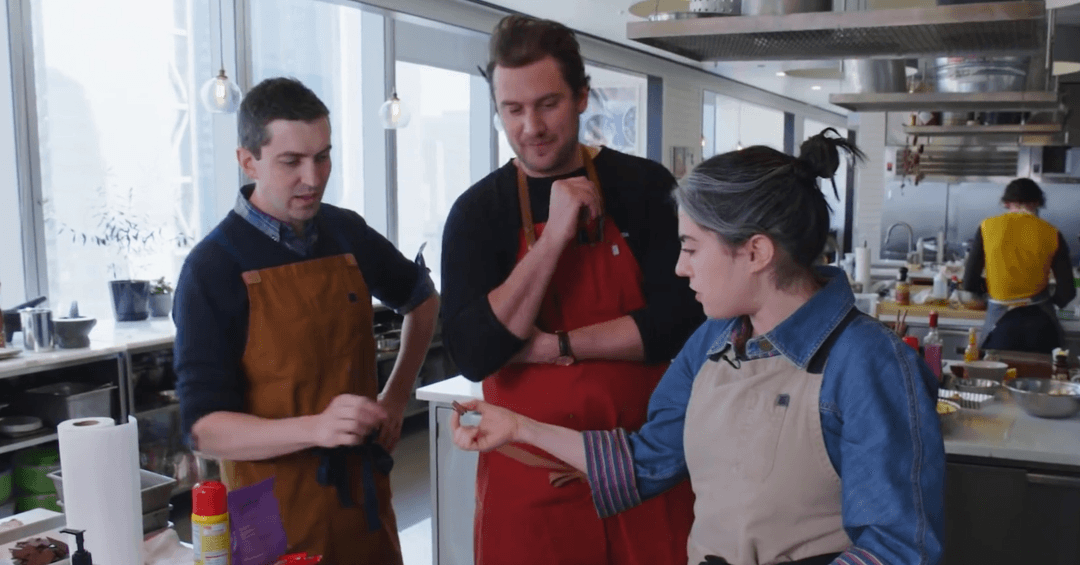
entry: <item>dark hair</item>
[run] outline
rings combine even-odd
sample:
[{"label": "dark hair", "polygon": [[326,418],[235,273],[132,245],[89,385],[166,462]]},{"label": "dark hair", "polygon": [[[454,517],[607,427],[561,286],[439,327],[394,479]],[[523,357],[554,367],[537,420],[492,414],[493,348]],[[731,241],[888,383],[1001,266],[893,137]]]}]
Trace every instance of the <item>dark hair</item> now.
[{"label": "dark hair", "polygon": [[557,61],[564,79],[576,98],[589,84],[589,78],[586,74],[584,64],[575,34],[570,28],[556,21],[521,15],[510,15],[502,19],[494,28],[489,44],[489,59],[486,70],[486,76],[494,98],[493,73],[497,65],[508,68],[519,68],[536,62],[550,55]]},{"label": "dark hair", "polygon": [[1001,200],[1004,203],[1035,204],[1039,208],[1044,207],[1046,203],[1044,193],[1037,183],[1029,178],[1019,178],[1010,182],[1006,187]]},{"label": "dark hair", "polygon": [[244,98],[240,106],[238,120],[238,131],[240,145],[250,151],[257,159],[261,157],[261,148],[271,141],[267,126],[271,122],[279,119],[309,122],[329,115],[329,110],[316,94],[299,81],[292,78],[278,77],[264,80],[250,90]]},{"label": "dark hair", "polygon": [[717,233],[723,243],[730,247],[737,247],[759,233],[768,236],[781,251],[775,269],[777,287],[784,288],[812,272],[811,267],[823,251],[829,232],[830,208],[818,183],[818,178],[832,179],[840,163],[840,149],[859,159],[866,158],[861,150],[841,137],[834,128],[827,128],[800,145],[800,156],[796,158],[766,146],[756,146],[715,156],[699,164],[676,188],[675,195],[679,208],[701,227]]}]

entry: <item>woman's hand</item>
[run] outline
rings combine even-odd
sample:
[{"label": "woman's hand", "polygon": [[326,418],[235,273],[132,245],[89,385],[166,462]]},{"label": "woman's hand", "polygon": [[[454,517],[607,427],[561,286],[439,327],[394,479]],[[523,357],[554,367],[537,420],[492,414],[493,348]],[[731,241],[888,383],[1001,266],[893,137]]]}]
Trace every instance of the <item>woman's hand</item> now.
[{"label": "woman's hand", "polygon": [[478,426],[465,426],[460,423],[461,411],[456,411],[451,417],[451,425],[453,442],[458,448],[468,451],[490,451],[509,443],[519,440],[519,434],[523,423],[524,417],[506,409],[478,400],[473,400],[457,405],[465,410],[477,412],[481,415],[481,420]]}]

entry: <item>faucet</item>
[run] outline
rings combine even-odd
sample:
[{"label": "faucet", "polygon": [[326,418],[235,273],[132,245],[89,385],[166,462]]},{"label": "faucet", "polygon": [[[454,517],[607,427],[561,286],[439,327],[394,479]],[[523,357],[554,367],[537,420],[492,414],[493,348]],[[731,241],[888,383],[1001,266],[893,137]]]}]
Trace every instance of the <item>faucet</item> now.
[{"label": "faucet", "polygon": [[912,226],[905,222],[896,222],[889,227],[887,231],[885,242],[883,243],[883,247],[887,247],[890,240],[892,231],[897,227],[900,226],[906,227],[908,231],[908,243],[905,258],[910,255],[914,248],[913,239],[914,239]]}]

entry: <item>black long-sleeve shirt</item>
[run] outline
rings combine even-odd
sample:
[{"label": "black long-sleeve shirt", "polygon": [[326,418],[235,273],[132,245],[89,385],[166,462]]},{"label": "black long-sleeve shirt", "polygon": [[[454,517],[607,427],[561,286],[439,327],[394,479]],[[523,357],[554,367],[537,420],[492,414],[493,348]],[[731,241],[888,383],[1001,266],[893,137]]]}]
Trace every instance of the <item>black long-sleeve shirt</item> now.
[{"label": "black long-sleeve shirt", "polygon": [[[1076,295],[1076,290],[1073,281],[1073,273],[1068,245],[1059,231],[1057,249],[1052,259],[1051,266],[1051,272],[1055,275],[1056,285],[1052,300],[1060,309],[1066,306]],[[986,257],[981,226],[977,231],[965,266],[963,280],[963,289],[978,294],[984,294],[988,293],[986,281],[982,275],[986,264]]]},{"label": "black long-sleeve shirt", "polygon": [[[444,230],[442,260],[443,340],[451,356],[464,376],[478,382],[504,366],[526,343],[509,331],[496,317],[486,296],[506,280],[516,265],[521,226],[516,168],[510,161],[468,189],[453,205]],[[687,282],[673,273],[680,249],[677,233],[677,216],[671,193],[676,181],[666,169],[654,162],[604,148],[594,159],[607,213],[622,233],[643,272],[643,289],[647,306],[630,314],[640,330],[647,364],[671,361],[691,333],[706,319]],[[583,169],[559,177],[529,178],[529,190],[534,222],[541,223],[548,220],[551,185],[558,179],[586,175]]]}]

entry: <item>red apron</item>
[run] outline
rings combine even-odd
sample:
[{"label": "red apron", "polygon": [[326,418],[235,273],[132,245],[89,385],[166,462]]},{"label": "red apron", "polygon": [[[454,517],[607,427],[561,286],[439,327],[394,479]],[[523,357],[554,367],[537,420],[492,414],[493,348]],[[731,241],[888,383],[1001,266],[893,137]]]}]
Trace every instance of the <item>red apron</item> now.
[{"label": "red apron", "polygon": [[[580,479],[556,488],[549,480],[550,468],[527,465],[498,451],[479,455],[474,548],[477,564],[590,564],[686,565],[687,539],[693,519],[693,495],[688,481],[632,510],[601,520],[596,514],[589,485]],[[539,421],[579,430],[639,429],[646,420],[648,400],[668,365],[647,366],[638,362],[585,360],[566,367],[542,364],[511,364],[483,382],[484,399]],[[604,218],[600,243],[569,244],[561,256],[541,308],[537,325],[545,332],[568,331],[618,318],[645,307],[640,267],[611,217]],[[527,187],[518,186],[523,205],[523,226],[531,225]],[[590,180],[600,187],[590,156],[583,146],[583,153]],[[523,227],[518,255],[519,262],[528,249],[529,231]],[[551,460],[552,456],[529,446],[516,446]],[[542,233],[543,224],[536,224],[536,234]]]},{"label": "red apron", "polygon": [[[247,382],[246,412],[260,417],[277,419],[321,413],[337,395],[347,393],[376,398],[377,386],[371,302],[367,287],[353,255],[347,254],[243,273],[250,304],[248,339],[241,365]],[[324,562],[336,565],[401,565],[401,556],[388,476],[383,473],[367,473],[375,482],[366,489],[363,478],[372,463],[355,450],[347,453],[339,449],[353,504],[344,508],[337,487],[319,484],[320,456],[315,450],[307,450],[264,461],[224,462],[223,478],[230,489],[248,486],[272,477],[290,552],[305,552],[324,556]],[[370,525],[365,510],[379,515]],[[368,494],[377,494],[377,506],[371,505]]]}]

